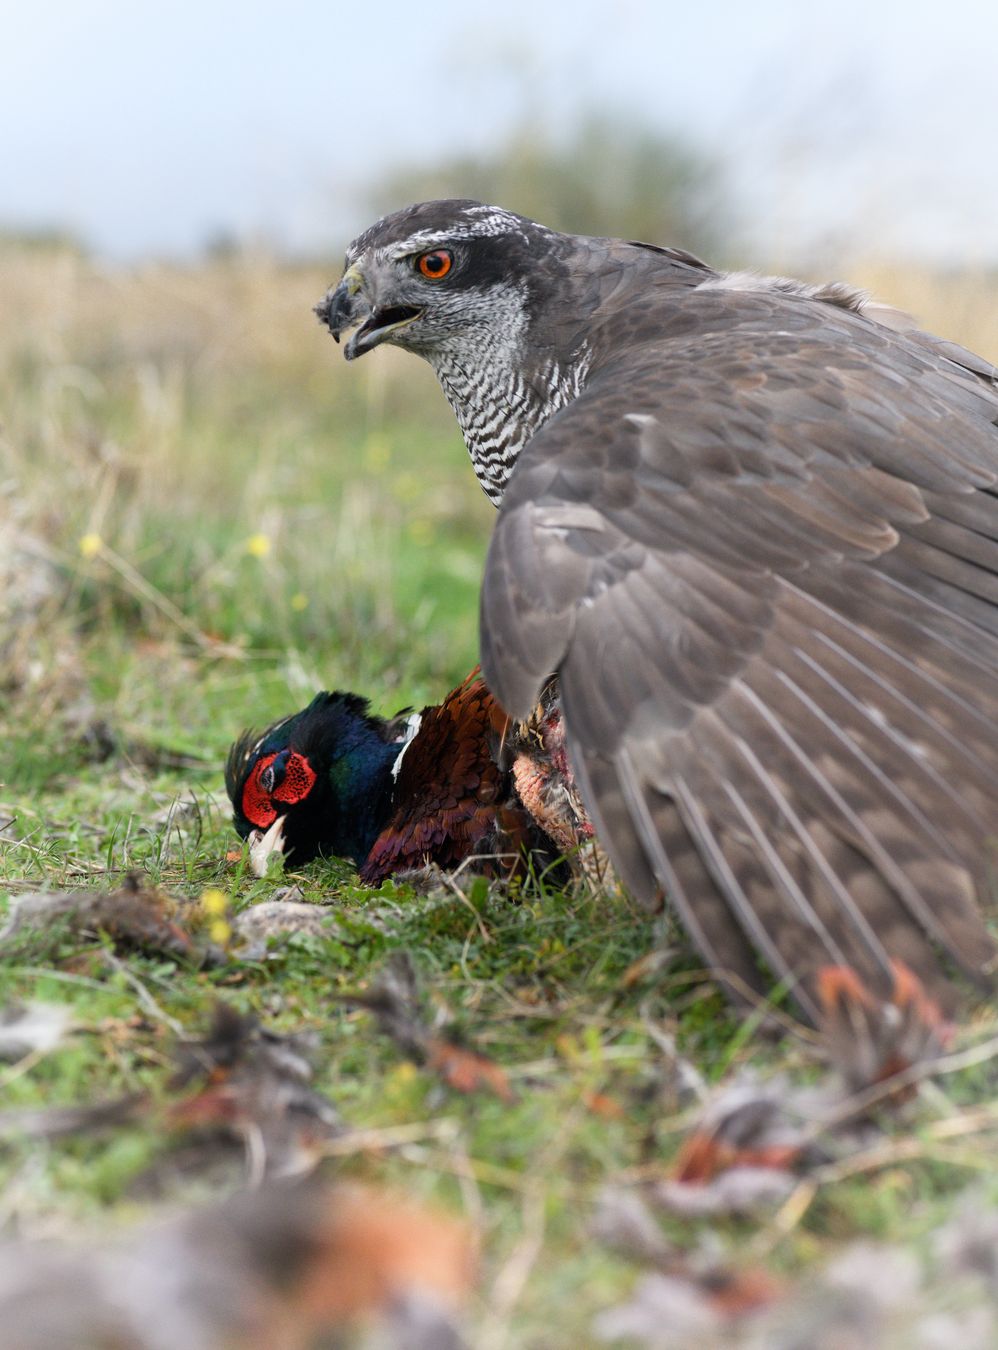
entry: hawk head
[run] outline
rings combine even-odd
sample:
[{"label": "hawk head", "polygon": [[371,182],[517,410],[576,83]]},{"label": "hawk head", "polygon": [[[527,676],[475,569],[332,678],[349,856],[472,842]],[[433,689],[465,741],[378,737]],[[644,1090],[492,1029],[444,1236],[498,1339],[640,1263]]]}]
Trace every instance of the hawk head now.
[{"label": "hawk head", "polygon": [[[350,360],[385,342],[416,352],[429,361],[457,417],[482,487],[497,505],[521,450],[547,419],[577,397],[597,363],[619,353],[622,344],[662,320],[650,306],[652,289],[697,285],[713,273],[698,260],[679,250],[618,240],[562,234],[505,209],[466,199],[420,203],[383,218],[349,245],[344,276],[315,309],[337,340],[348,329],[355,328],[344,352]],[[637,300],[638,322],[621,329],[614,318],[626,296]]]},{"label": "hawk head", "polygon": [[563,237],[528,219],[505,210],[470,200],[445,200],[418,204],[384,217],[355,240],[347,250],[344,276],[315,309],[337,341],[345,330],[359,325],[345,348],[345,357],[352,359],[387,341],[431,359],[443,347],[475,345],[477,340],[491,346],[504,337],[511,344],[523,333],[537,289],[552,285],[549,269],[538,265],[552,260]]},{"label": "hawk head", "polygon": [[588,361],[587,344],[595,273],[577,265],[596,242],[562,234],[502,208],[463,199],[421,203],[381,219],[348,247],[344,276],[315,309],[337,340],[346,329],[356,328],[344,351],[350,360],[387,341],[428,359],[458,419],[482,487],[494,504],[500,501],[510,472],[526,442],[551,414],[578,394]]}]

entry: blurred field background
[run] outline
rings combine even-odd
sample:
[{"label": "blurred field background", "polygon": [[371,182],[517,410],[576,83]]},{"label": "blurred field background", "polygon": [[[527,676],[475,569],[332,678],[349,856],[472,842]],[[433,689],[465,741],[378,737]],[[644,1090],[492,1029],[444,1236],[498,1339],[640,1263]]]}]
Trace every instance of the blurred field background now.
[{"label": "blurred field background", "polygon": [[[13,582],[5,602],[21,613],[10,694],[14,741],[25,746],[32,786],[59,772],[73,737],[39,757],[39,735],[66,694],[53,677],[79,683],[109,727],[152,726],[141,700],[144,679],[158,687],[168,725],[158,731],[175,749],[217,761],[235,722],[276,712],[322,685],[369,684],[394,699],[423,698],[472,663],[478,561],[490,519],[473,480],[459,472],[461,444],[429,382],[392,359],[349,373],[310,313],[334,271],[288,267],[257,255],[183,269],[158,267],[115,273],[69,251],[0,251],[0,278],[13,315],[3,347],[5,514],[26,594]],[[205,709],[187,670],[175,687],[168,670],[181,652],[224,694],[220,708]],[[26,785],[23,770],[3,778]],[[54,644],[50,660],[37,644]]]},{"label": "blurred field background", "polygon": [[[481,195],[563,228],[680,244],[719,264],[851,280],[917,317],[923,326],[998,360],[998,264],[985,247],[898,251],[876,222],[910,213],[913,200],[878,196],[874,161],[855,218],[797,233],[822,171],[863,138],[849,120],[853,85],[808,120],[784,106],[783,156],[752,157],[759,123],[725,126],[726,156],[666,118],[593,107],[540,131],[542,101],[512,55],[519,108],[506,135],[466,148],[435,134],[409,162],[388,150],[342,193],[320,246],[223,221],[189,245],[91,241],[72,219],[33,225],[0,206],[0,900],[29,888],[113,887],[132,869],[188,900],[218,888],[231,913],[272,895],[279,879],[252,880],[234,848],[220,771],[234,735],[301,706],[321,687],[359,690],[382,712],[439,699],[476,661],[478,581],[493,514],[477,486],[452,415],[427,368],[385,348],[350,367],[310,311],[336,276],[347,235],[383,210],[433,195]],[[482,1239],[484,1276],[472,1316],[476,1347],[588,1345],[593,1318],[634,1286],[634,1266],[592,1240],[589,1220],[603,1185],[664,1172],[689,1122],[677,1108],[662,1051],[663,1033],[713,1082],[746,1066],[808,1076],[812,1065],[795,1039],[773,1046],[721,1006],[674,934],[654,929],[623,898],[539,892],[521,906],[479,893],[426,903],[403,889],[363,892],[345,866],[315,864],[292,879],[307,899],[328,905],[330,938],[294,943],[269,962],[212,972],[138,956],[123,968],[101,941],[0,964],[0,1007],[24,998],[69,1004],[82,1034],[36,1063],[0,1070],[3,1106],[69,1105],[136,1088],[163,1098],[168,1025],[200,1028],[218,997],[284,1031],[306,1026],[320,1038],[319,1081],[356,1127],[395,1129],[446,1115],[449,1143],[398,1154],[363,1150],[340,1165],[351,1175],[391,1183],[471,1216]],[[801,1275],[856,1236],[923,1246],[972,1180],[993,1201],[994,1144],[956,1116],[996,1094],[988,1065],[921,1099],[869,1170],[830,1185],[750,1234],[782,1278]],[[156,1130],[139,1124],[103,1138],[5,1142],[0,1152],[0,1222],[33,1237],[134,1218],[149,1201],[140,1184],[164,1145]],[[445,1097],[332,996],[368,983],[398,946],[416,952],[435,1009],[447,1008],[512,1074],[518,1102]],[[672,1223],[666,1229],[678,1251],[711,1247],[740,1260],[750,1226]],[[773,194],[750,221],[742,182],[755,174]],[[636,965],[656,941],[670,954],[644,976]],[[200,1199],[213,1188],[200,1182],[177,1192]]]},{"label": "blurred field background", "polygon": [[[470,473],[460,435],[428,369],[387,349],[351,368],[309,312],[337,272],[337,262],[298,266],[250,249],[189,264],[108,265],[68,244],[0,239],[0,283],[7,317],[0,336],[3,492],[6,734],[0,753],[0,780],[19,791],[43,789],[97,747],[172,752],[216,770],[238,725],[272,717],[326,686],[358,688],[386,710],[438,696],[475,663],[477,583],[493,514]],[[855,256],[831,269],[979,353],[998,356],[998,275],[891,266]],[[636,209],[633,234],[650,238],[655,223]]]}]

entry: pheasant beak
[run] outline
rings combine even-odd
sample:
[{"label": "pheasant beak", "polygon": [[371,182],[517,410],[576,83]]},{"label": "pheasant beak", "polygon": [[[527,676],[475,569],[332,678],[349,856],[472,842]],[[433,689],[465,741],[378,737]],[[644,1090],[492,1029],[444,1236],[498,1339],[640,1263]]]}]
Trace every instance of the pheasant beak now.
[{"label": "pheasant beak", "polygon": [[273,853],[283,856],[285,844],[283,832],[284,826],[284,816],[278,816],[265,832],[258,830],[251,831],[248,837],[250,865],[255,875],[260,878],[267,876],[269,856]]},{"label": "pheasant beak", "polygon": [[424,311],[419,307],[403,305],[376,306],[371,303],[365,291],[365,278],[359,267],[355,264],[345,272],[339,284],[328,292],[324,298],[314,309],[321,322],[326,325],[338,343],[343,332],[359,323],[357,330],[347,344],[344,353],[346,360],[352,360],[390,338],[392,334],[419,318]]}]

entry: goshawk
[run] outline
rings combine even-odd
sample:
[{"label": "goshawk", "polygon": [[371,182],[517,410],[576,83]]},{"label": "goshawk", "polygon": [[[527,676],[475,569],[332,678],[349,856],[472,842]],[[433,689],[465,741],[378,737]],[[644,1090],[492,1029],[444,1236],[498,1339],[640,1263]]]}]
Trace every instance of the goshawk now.
[{"label": "goshawk", "polygon": [[491,690],[514,718],[529,715],[549,674],[558,673],[572,769],[599,836],[632,894],[651,905],[666,896],[707,962],[734,988],[766,988],[759,961],[815,1016],[814,975],[823,964],[849,964],[882,990],[900,960],[945,999],[952,967],[985,983],[996,957],[981,911],[992,888],[998,783],[998,371],[982,358],[922,332],[848,287],[716,271],[684,251],[622,240],[564,235],[494,206],[456,199],[418,204],[382,219],[349,246],[345,275],[316,311],[336,336],[358,324],[344,352],[350,360],[387,341],[429,360],[457,416],[483,489],[499,508],[480,599],[482,667]]}]

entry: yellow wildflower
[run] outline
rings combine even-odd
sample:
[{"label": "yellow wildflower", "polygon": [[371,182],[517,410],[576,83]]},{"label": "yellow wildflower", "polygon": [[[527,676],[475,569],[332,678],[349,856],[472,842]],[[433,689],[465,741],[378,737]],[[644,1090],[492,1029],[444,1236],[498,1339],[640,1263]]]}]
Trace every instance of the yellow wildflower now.
[{"label": "yellow wildflower", "polygon": [[250,536],[245,542],[245,551],[251,556],[261,559],[265,557],[271,552],[272,544],[270,537],[262,533],[257,533]]},{"label": "yellow wildflower", "polygon": [[224,919],[215,919],[209,926],[209,934],[212,941],[220,946],[226,946],[232,935],[232,930],[230,924]]},{"label": "yellow wildflower", "polygon": [[201,897],[201,904],[206,914],[215,917],[224,915],[228,908],[228,897],[222,890],[212,887],[205,890]]}]

